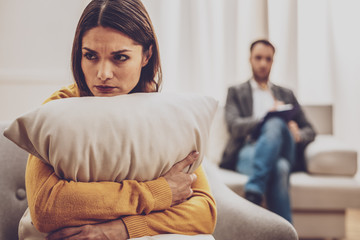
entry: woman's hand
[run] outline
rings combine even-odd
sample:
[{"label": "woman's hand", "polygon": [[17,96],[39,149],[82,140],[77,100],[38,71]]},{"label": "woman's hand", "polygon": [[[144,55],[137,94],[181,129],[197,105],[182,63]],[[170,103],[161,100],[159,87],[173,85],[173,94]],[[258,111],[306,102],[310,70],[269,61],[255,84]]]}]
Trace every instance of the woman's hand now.
[{"label": "woman's hand", "polygon": [[91,240],[125,240],[129,238],[125,225],[121,219],[106,222],[92,225],[87,225],[76,227],[72,227],[64,228],[49,234],[45,240],[64,240],[62,239],[71,240],[80,240],[84,239]]},{"label": "woman's hand", "polygon": [[183,202],[193,194],[193,189],[192,191],[191,185],[197,180],[197,175],[193,173],[192,174],[184,173],[183,169],[192,164],[196,160],[200,157],[198,152],[191,152],[186,158],[181,161],[177,163],[163,176],[167,181],[171,189],[172,193],[172,206]]}]

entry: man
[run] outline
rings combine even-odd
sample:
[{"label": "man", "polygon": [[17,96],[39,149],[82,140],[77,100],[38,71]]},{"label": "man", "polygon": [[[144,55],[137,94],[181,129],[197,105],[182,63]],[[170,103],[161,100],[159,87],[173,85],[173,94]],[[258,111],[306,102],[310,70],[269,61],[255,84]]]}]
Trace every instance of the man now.
[{"label": "man", "polygon": [[[267,40],[257,40],[250,46],[250,62],[252,67],[253,77],[246,82],[229,88],[225,108],[225,117],[231,137],[224,151],[221,167],[231,169],[247,175],[249,179],[245,186],[245,198],[254,203],[260,205],[265,197],[267,206],[272,211],[292,222],[291,208],[289,194],[289,175],[292,170],[305,170],[303,156],[303,152],[307,144],[315,139],[315,131],[306,118],[292,91],[269,82],[269,77],[273,61],[275,50],[274,46]],[[282,106],[294,106],[292,119],[285,119],[278,117],[264,118],[267,113],[277,111]]]}]

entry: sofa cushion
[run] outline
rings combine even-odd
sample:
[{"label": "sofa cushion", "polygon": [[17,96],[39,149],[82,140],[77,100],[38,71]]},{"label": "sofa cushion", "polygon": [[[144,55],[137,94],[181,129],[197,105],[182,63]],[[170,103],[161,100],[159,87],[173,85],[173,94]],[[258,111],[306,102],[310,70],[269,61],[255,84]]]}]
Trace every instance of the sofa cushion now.
[{"label": "sofa cushion", "polygon": [[315,141],[308,145],[305,151],[305,156],[307,167],[308,172],[311,174],[340,175],[345,176],[354,176],[357,171],[357,151],[347,145],[333,136],[331,135],[318,135],[315,140]]},{"label": "sofa cushion", "polygon": [[248,179],[248,176],[243,174],[238,173],[238,172],[226,169],[220,168],[219,169],[219,175],[222,181],[233,191],[237,194],[241,196],[244,196],[244,186]]},{"label": "sofa cushion", "polygon": [[[354,177],[336,176],[318,176],[312,175],[302,172],[298,172],[296,173],[292,173],[290,177],[290,191],[293,210],[313,210],[317,211],[322,210],[327,211],[331,210],[338,211],[347,208],[360,208],[360,180]],[[248,176],[226,169],[219,169],[219,175],[221,180],[232,190],[239,195],[244,196],[244,186],[248,180]]]},{"label": "sofa cushion", "polygon": [[360,181],[357,177],[334,176],[320,176],[310,175],[302,172],[292,174],[290,179],[291,187],[292,208],[295,210],[314,210],[318,211],[323,210],[327,211],[330,210],[342,210],[346,208],[360,208]]},{"label": "sofa cushion", "polygon": [[200,152],[199,160],[192,165],[188,171],[193,172],[200,164],[206,150],[208,136],[213,117],[216,111],[217,103],[213,98],[190,94],[140,93],[112,97],[87,97],[63,99],[52,101],[31,111],[16,119],[3,134],[24,149],[54,167],[56,174],[63,178],[78,181],[120,181],[124,179],[135,179],[139,181],[151,180],[164,174],[177,162],[183,159],[192,151],[196,150]]}]

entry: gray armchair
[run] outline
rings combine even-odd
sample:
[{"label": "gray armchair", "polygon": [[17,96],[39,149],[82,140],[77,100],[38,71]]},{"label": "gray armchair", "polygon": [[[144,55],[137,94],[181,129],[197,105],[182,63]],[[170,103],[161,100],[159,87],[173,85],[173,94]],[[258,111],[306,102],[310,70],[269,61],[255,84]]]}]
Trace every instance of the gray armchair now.
[{"label": "gray armchair", "polygon": [[[298,239],[297,234],[293,226],[283,219],[267,210],[252,204],[239,196],[232,191],[221,181],[219,181],[218,170],[213,163],[205,161],[204,165],[218,208],[218,214],[217,225],[214,234],[215,240],[283,240],[292,240]],[[24,178],[27,158],[28,154],[4,137],[2,133],[9,123],[5,122],[0,122],[0,195],[1,199],[0,212],[0,240],[14,240],[18,239],[17,233],[19,221],[27,206]]]}]

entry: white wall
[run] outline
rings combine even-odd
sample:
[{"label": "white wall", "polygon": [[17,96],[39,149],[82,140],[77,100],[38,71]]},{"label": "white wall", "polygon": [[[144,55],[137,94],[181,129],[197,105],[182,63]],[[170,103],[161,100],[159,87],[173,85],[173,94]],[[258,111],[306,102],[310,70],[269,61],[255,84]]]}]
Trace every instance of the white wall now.
[{"label": "white wall", "polygon": [[306,0],[304,1],[298,1],[298,78],[298,94],[299,100],[303,103],[314,103],[322,105],[333,104],[334,100],[334,81],[335,81],[332,70],[332,60],[334,56],[332,51],[333,47],[331,44],[331,29],[333,28],[331,20],[332,18],[329,6],[329,1],[325,0],[320,0],[312,1]]},{"label": "white wall", "polygon": [[360,76],[359,72],[360,66],[360,32],[357,25],[360,21],[360,15],[357,13],[360,8],[360,1],[354,0],[317,0],[315,1],[309,0],[298,1],[298,73],[298,96],[300,101],[306,104],[333,105],[334,130],[334,134],[338,137],[346,141],[360,151],[360,80]]},{"label": "white wall", "polygon": [[[359,72],[360,66],[360,33],[358,25],[360,21],[360,15],[357,13],[360,8],[360,1],[354,0],[303,0],[298,2],[298,55],[299,63],[298,95],[300,102],[307,104],[312,104],[325,105],[329,104],[333,106],[333,113],[334,135],[351,145],[360,152],[360,76]],[[358,162],[360,162],[360,154],[358,154]]]},{"label": "white wall", "polygon": [[292,0],[291,1],[277,0],[268,0],[268,16],[269,38],[275,46],[276,50],[271,75],[271,80],[276,83],[291,89],[297,94],[298,90],[298,30],[297,26],[298,18],[298,10],[296,1]]},{"label": "white wall", "polygon": [[360,1],[351,0],[343,1],[332,0],[330,5],[331,9],[331,21],[333,28],[331,34],[333,41],[332,45],[334,53],[333,64],[333,71],[335,84],[334,87],[334,119],[335,127],[334,132],[339,137],[354,145],[360,151],[360,57],[360,33],[358,25],[360,22],[360,16],[358,11],[360,8]]},{"label": "white wall", "polygon": [[[334,134],[360,148],[360,131],[359,127],[360,115],[359,73],[360,40],[358,26],[360,16],[357,12],[360,7],[360,0],[303,0],[299,1],[273,0],[144,0],[155,26],[159,39],[164,75],[164,91],[191,91],[214,96],[221,101],[225,99],[227,86],[246,80],[251,74],[248,62],[250,42],[257,38],[268,36],[275,44],[277,48],[272,75],[274,80],[295,90],[302,104],[334,105]],[[59,1],[37,0],[0,0],[0,120],[10,120],[34,107],[38,106],[54,91],[72,81],[70,66],[70,58],[73,36],[78,19],[84,7],[89,0],[65,0]]]},{"label": "white wall", "polygon": [[72,82],[70,67],[70,59],[72,42],[77,22],[84,7],[85,1],[61,0],[63,1],[33,0],[29,1],[23,0],[0,0],[0,7],[0,110],[0,120],[10,120],[36,106],[40,105],[49,95],[60,87]]},{"label": "white wall", "polygon": [[174,91],[195,92],[206,95],[211,95],[222,103],[225,102],[228,86],[248,79],[252,75],[249,63],[249,47],[250,43],[260,37],[265,39],[268,35],[267,18],[267,0],[170,0],[143,0],[153,21],[159,40],[164,76],[164,86],[163,91]]}]

